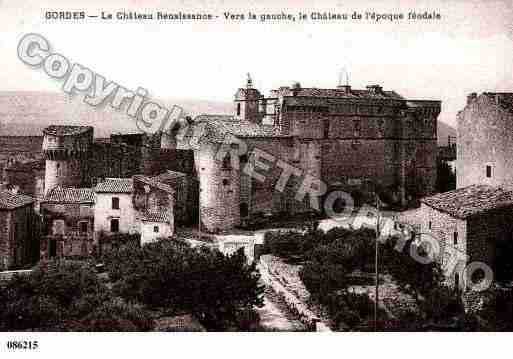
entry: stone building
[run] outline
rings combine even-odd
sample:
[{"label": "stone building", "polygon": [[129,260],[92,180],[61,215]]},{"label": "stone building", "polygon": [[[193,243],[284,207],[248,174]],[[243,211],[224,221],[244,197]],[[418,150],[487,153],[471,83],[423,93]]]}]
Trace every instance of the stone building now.
[{"label": "stone building", "polygon": [[20,193],[30,196],[36,199],[36,211],[39,211],[39,207],[38,203],[43,199],[44,195],[45,173],[45,161],[41,160],[35,160],[23,163],[15,163],[5,169],[5,179],[8,184],[15,184],[18,188]]},{"label": "stone building", "polygon": [[49,190],[41,204],[41,214],[43,217],[43,235],[41,238],[41,259],[58,258],[86,258],[92,253],[94,242],[94,208],[95,200],[94,191],[89,188],[78,188],[57,186]]},{"label": "stone building", "polygon": [[45,195],[54,188],[59,186],[64,187],[86,187],[90,186],[90,160],[92,151],[93,137],[93,128],[89,126],[49,126],[43,130],[43,155],[46,161],[45,168]]},{"label": "stone building", "polygon": [[508,188],[513,188],[513,93],[498,93],[486,92],[479,95],[472,93],[467,98],[467,103],[463,110],[458,113],[457,168],[457,189],[475,184],[487,184],[493,186],[502,186]]},{"label": "stone building", "polygon": [[173,236],[175,228],[175,196],[176,192],[171,186],[156,179],[140,175],[133,176],[134,182],[134,207],[138,213],[137,217],[140,223],[141,243],[143,244],[151,242],[159,238],[168,238]]},{"label": "stone building", "polygon": [[495,272],[495,249],[498,241],[513,240],[513,192],[497,187],[482,184],[469,186],[422,199],[419,217],[422,218],[420,233],[422,242],[434,240],[438,243],[439,251],[435,254],[445,271],[448,283],[463,290],[469,289],[470,285],[467,276],[473,273],[470,269],[465,273],[465,269],[470,263],[477,262],[484,263]]},{"label": "stone building", "polygon": [[94,224],[94,230],[96,238],[101,233],[107,235],[111,235],[117,233],[127,233],[131,234],[138,233],[139,229],[136,220],[136,212],[133,205],[133,178],[108,178],[96,185],[95,189]]},{"label": "stone building", "polygon": [[25,268],[29,267],[37,261],[38,257],[37,252],[39,247],[37,242],[38,218],[33,209],[34,199],[28,196],[20,194],[14,194],[8,191],[0,191],[0,270]]},{"label": "stone building", "polygon": [[[352,193],[372,191],[377,186],[390,193],[392,200],[404,204],[409,200],[432,194],[436,180],[437,120],[440,109],[440,101],[421,101],[405,99],[393,91],[385,91],[379,86],[369,86],[364,90],[353,89],[349,86],[340,86],[334,89],[303,88],[298,84],[273,90],[269,97],[265,97],[248,81],[246,88],[240,88],[235,95],[233,116],[201,116],[194,120],[190,136],[184,136],[175,142],[165,141],[180,150],[194,149],[196,171],[200,182],[200,198],[201,220],[208,231],[223,230],[249,222],[258,214],[298,213],[318,210],[308,196],[325,198],[320,193],[342,190]],[[262,161],[266,162],[265,178],[261,180],[247,176],[242,169],[248,166],[253,167]],[[283,162],[295,168],[283,187],[279,177],[284,171]],[[323,182],[325,189],[318,188],[317,194],[308,187],[314,178]],[[301,192],[310,191],[306,196]],[[228,155],[219,156],[220,152]]]},{"label": "stone building", "polygon": [[173,212],[175,225],[181,225],[193,222],[197,218],[194,218],[192,210],[194,201],[198,198],[194,197],[191,189],[192,187],[193,178],[190,177],[185,173],[169,170],[152,178],[154,181],[165,184],[172,188],[174,192],[174,208]]},{"label": "stone building", "polygon": [[92,188],[99,182],[106,178],[128,178],[138,174],[153,176],[160,174],[167,170],[178,171],[193,175],[193,153],[183,153],[179,151],[171,151],[161,148],[161,132],[153,135],[143,133],[133,134],[113,134],[107,139],[94,139],[94,129],[89,126],[62,126],[52,125],[43,130],[43,153],[45,160],[45,193],[57,186],[83,188],[88,187]]}]

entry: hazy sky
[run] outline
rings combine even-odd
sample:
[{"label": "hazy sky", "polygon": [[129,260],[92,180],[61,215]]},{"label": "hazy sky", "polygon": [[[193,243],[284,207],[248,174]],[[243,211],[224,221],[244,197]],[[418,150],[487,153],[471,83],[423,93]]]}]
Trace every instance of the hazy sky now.
[{"label": "hazy sky", "polygon": [[[306,87],[335,87],[341,67],[349,68],[351,86],[362,89],[368,84],[378,83],[388,90],[394,90],[406,97],[418,99],[439,99],[443,101],[441,119],[453,125],[455,113],[463,107],[467,93],[474,91],[513,91],[513,0],[455,1],[260,1],[256,2],[228,1],[107,1],[86,0],[76,1],[40,1],[0,0],[0,90],[58,90],[61,85],[42,72],[28,68],[17,59],[16,48],[21,37],[28,32],[38,32],[48,38],[53,50],[130,89],[146,88],[152,96],[162,98],[184,98],[231,101],[237,88],[243,85],[247,72],[251,72],[256,87],[267,93],[271,89],[297,81]],[[350,21],[266,22],[229,22],[224,20],[223,12],[244,13],[279,13],[283,11],[294,14],[329,11],[340,13],[375,11],[379,13],[418,11],[437,11],[443,16],[441,21],[388,22]],[[84,10],[93,15],[103,11],[124,11],[207,12],[220,16],[213,22],[102,21],[93,19],[85,21],[66,21],[44,20],[45,10]]]}]

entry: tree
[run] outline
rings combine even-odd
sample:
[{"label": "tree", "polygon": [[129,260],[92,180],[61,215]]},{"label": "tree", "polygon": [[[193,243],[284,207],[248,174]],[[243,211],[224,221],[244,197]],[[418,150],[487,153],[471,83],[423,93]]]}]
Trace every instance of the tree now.
[{"label": "tree", "polygon": [[347,286],[347,281],[346,277],[348,272],[342,265],[332,263],[328,261],[324,262],[312,261],[306,264],[300,271],[299,275],[305,286],[315,300],[320,302],[330,294],[340,290],[345,290]]},{"label": "tree", "polygon": [[[1,293],[3,309],[0,313],[0,329],[7,330],[24,330],[31,329],[55,331],[72,330],[80,330],[85,327],[95,331],[96,326],[92,325],[87,321],[83,323],[84,319],[101,309],[113,299],[109,290],[98,278],[96,274],[89,265],[81,263],[65,261],[51,261],[41,263],[30,275],[16,276],[9,281]],[[123,324],[128,328],[137,328],[137,330],[149,330],[149,325],[140,326],[135,316],[125,316],[131,312],[123,308],[125,322],[119,323],[118,312],[111,309],[104,310],[99,314],[106,323],[116,323],[111,326],[105,325],[101,328],[108,330],[121,330]],[[142,308],[138,315],[142,315]]]},{"label": "tree", "polygon": [[129,301],[138,301],[152,308],[174,313],[187,312],[193,313],[207,328],[214,330],[226,330],[235,324],[243,311],[263,305],[263,287],[259,285],[259,275],[254,264],[249,265],[242,249],[232,255],[227,256],[218,251],[204,247],[192,248],[185,242],[162,241],[146,245],[141,248],[125,248],[107,264],[108,271],[118,280],[114,286],[114,292]]}]

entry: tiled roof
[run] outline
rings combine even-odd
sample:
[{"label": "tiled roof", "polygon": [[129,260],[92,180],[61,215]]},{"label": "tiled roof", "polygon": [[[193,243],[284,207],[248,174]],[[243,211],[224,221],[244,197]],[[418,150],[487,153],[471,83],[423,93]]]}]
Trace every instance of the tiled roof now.
[{"label": "tiled roof", "polygon": [[163,182],[176,179],[179,178],[185,177],[188,175],[187,174],[180,172],[168,170],[167,171],[152,178],[157,181],[163,181]]},{"label": "tiled roof", "polygon": [[309,97],[326,98],[346,98],[357,99],[362,98],[385,99],[403,100],[403,97],[393,91],[382,91],[361,90],[351,89],[349,92],[344,89],[332,88],[334,89],[308,88],[302,88],[294,89],[287,87],[281,87],[280,89],[271,91],[272,95],[279,96]]},{"label": "tiled roof", "polygon": [[443,193],[421,199],[421,202],[431,207],[447,213],[455,217],[463,219],[473,215],[504,207],[513,206],[513,192],[504,190],[502,188],[485,185],[473,185],[467,187]]},{"label": "tiled roof", "polygon": [[89,188],[66,188],[58,186],[50,190],[46,195],[43,202],[58,203],[94,203],[94,191]]},{"label": "tiled roof", "polygon": [[81,134],[93,129],[93,127],[89,126],[69,126],[55,125],[51,125],[43,130],[43,134],[45,134],[57,136],[61,136],[76,135]]},{"label": "tiled roof", "polygon": [[95,187],[95,192],[100,193],[133,193],[133,178],[106,178],[105,180],[97,184],[96,189]]},{"label": "tiled roof", "polygon": [[141,219],[142,221],[151,222],[161,223],[165,223],[169,222],[169,217],[166,211],[146,211],[140,213]]},{"label": "tiled roof", "polygon": [[203,115],[200,120],[206,124],[205,128],[206,136],[213,141],[223,141],[226,135],[231,135],[242,138],[266,137],[270,138],[275,137],[289,137],[291,136],[281,134],[280,128],[276,126],[260,125],[251,121],[241,120],[237,120],[233,118],[224,116],[223,117],[215,116]]},{"label": "tiled roof", "polygon": [[137,181],[144,183],[161,190],[169,193],[174,194],[174,189],[170,186],[155,179],[156,178],[151,178],[141,175],[136,175],[132,178]]},{"label": "tiled roof", "polygon": [[19,194],[14,194],[8,191],[0,191],[0,210],[10,210],[25,206],[33,203],[34,199],[30,196]]}]

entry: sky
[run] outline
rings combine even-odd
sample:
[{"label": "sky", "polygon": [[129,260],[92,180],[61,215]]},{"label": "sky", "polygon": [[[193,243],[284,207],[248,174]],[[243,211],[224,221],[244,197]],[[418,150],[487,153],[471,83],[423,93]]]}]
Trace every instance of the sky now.
[{"label": "sky", "polygon": [[[41,91],[59,91],[62,83],[48,77],[44,72],[27,67],[17,57],[16,48],[23,35],[32,32],[42,34],[50,43],[52,50],[132,90],[143,87],[155,98],[171,98],[231,101],[237,89],[245,84],[246,73],[251,73],[255,86],[266,94],[272,89],[298,82],[305,87],[336,87],[342,67],[347,70],[352,88],[364,88],[369,84],[380,84],[386,90],[394,90],[407,98],[442,100],[441,120],[454,126],[456,113],[464,107],[467,93],[489,91],[513,91],[513,0],[397,1],[361,1],[328,0],[324,1],[282,0],[250,2],[234,1],[187,1],[165,0],[100,1],[96,0],[46,1],[0,0],[0,90]],[[254,13],[305,13],[330,11],[334,13],[371,12],[381,13],[438,12],[443,18],[438,21],[319,21],[295,22],[225,21],[223,12],[247,14],[249,10]],[[102,12],[132,11],[143,12],[205,12],[220,17],[210,22],[104,21],[95,18],[79,21],[44,20],[45,11],[83,10],[97,16]]]}]

